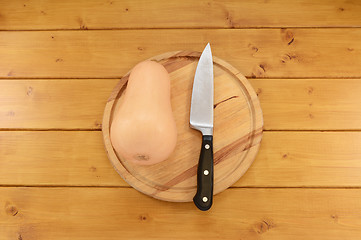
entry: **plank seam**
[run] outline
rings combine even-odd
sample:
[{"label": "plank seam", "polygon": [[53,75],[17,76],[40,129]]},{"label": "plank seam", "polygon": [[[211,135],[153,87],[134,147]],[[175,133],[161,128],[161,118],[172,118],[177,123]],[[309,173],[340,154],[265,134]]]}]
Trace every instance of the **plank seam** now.
[{"label": "plank seam", "polygon": [[[324,76],[302,77],[296,77],[292,76],[288,77],[280,76],[264,77],[260,77],[244,76],[249,80],[280,80],[284,79],[291,80],[320,80],[324,79],[331,80],[340,80],[344,79],[357,80],[361,78],[361,75],[359,76],[340,77],[334,76]],[[12,78],[6,77],[1,77],[0,75],[0,83],[2,79],[3,80],[112,80],[112,79],[116,80],[116,79],[120,80],[123,76],[113,77],[60,77],[16,77]]]},{"label": "plank seam", "polygon": [[[8,131],[17,132],[28,132],[32,131],[37,132],[44,132],[48,131],[48,132],[52,131],[56,132],[63,131],[71,131],[69,132],[75,131],[79,131],[84,132],[88,131],[93,132],[98,131],[102,131],[102,129],[100,128],[93,128],[95,129],[89,128],[76,128],[72,129],[52,128],[45,129],[39,128],[0,128],[0,132],[10,132]],[[309,129],[304,129],[300,130],[294,129],[264,129],[263,132],[361,132],[361,129],[329,129],[325,130],[317,129],[319,130]]]},{"label": "plank seam", "polygon": [[58,128],[0,128],[0,132],[17,131],[22,131],[27,132],[32,131],[36,132],[47,131],[52,131],[56,132],[61,131],[82,131],[80,132],[89,131],[101,131],[101,128],[72,128],[68,129]]},{"label": "plank seam", "polygon": [[41,32],[48,31],[101,31],[128,30],[132,30],[136,31],[141,30],[237,30],[260,29],[356,29],[361,28],[361,26],[296,26],[276,26],[274,27],[256,26],[254,27],[238,27],[240,28],[234,27],[167,27],[161,28],[163,27],[151,28],[152,27],[146,28],[133,28],[135,27],[129,28],[90,28],[86,29],[74,28],[56,28],[50,29],[52,28],[46,29],[0,29],[0,32],[32,32],[37,31]]},{"label": "plank seam", "polygon": [[[336,186],[338,187],[332,186],[279,186],[232,186],[227,189],[326,189],[357,189],[361,190],[361,186]],[[106,186],[98,185],[100,186],[88,185],[27,185],[7,184],[9,185],[4,184],[0,186],[0,188],[104,188],[125,189],[133,189],[133,187],[129,186]]]}]

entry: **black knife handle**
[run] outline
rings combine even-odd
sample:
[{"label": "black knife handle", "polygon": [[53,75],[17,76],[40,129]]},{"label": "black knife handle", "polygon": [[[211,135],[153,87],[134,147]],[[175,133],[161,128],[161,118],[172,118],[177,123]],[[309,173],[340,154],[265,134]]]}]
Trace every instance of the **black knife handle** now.
[{"label": "black knife handle", "polygon": [[197,178],[197,192],[193,199],[193,201],[198,208],[203,211],[209,210],[211,208],[213,200],[213,141],[213,135],[203,135],[202,142],[202,146],[198,165]]}]

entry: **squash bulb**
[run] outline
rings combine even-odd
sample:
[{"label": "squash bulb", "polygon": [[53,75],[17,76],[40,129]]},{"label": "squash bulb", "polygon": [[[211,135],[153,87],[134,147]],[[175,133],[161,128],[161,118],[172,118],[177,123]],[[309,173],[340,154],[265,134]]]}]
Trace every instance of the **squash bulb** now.
[{"label": "squash bulb", "polygon": [[175,149],[177,138],[177,134],[176,123],[172,112],[170,94],[170,79],[167,70],[160,64],[153,61],[145,61],[136,65],[131,71],[122,103],[113,119],[110,132],[110,136],[113,147],[118,154],[126,160],[143,165],[151,165],[166,160]]}]

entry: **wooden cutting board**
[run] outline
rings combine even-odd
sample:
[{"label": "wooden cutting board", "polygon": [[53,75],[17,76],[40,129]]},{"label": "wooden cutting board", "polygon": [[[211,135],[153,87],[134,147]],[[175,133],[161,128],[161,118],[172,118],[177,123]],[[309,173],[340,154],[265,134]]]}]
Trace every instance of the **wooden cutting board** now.
[{"label": "wooden cutting board", "polygon": [[[168,159],[160,163],[149,166],[140,166],[126,161],[118,156],[112,146],[109,136],[113,115],[117,111],[126,88],[129,72],[121,79],[113,91],[105,107],[102,129],[105,145],[109,158],[115,169],[126,182],[139,191],[152,197],[166,201],[185,202],[191,201],[196,192],[196,175],[201,143],[201,133],[189,127],[189,120],[192,86],[195,72],[201,52],[178,51],[163,54],[150,59],[164,65],[170,75],[171,83],[171,103],[178,130],[178,137],[176,149]],[[234,183],[245,173],[252,163],[258,151],[262,137],[263,119],[259,101],[255,92],[247,80],[238,70],[219,58],[213,57],[214,65],[214,195],[228,188]]]}]

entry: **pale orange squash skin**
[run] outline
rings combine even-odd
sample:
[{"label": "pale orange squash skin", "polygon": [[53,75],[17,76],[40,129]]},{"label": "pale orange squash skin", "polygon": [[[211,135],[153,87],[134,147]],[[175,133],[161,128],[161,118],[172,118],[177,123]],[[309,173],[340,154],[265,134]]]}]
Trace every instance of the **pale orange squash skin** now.
[{"label": "pale orange squash skin", "polygon": [[116,152],[124,159],[142,165],[149,165],[158,163],[167,159],[175,149],[177,138],[177,132],[176,123],[172,111],[170,97],[170,79],[167,70],[160,64],[153,61],[145,61],[136,65],[131,72],[128,82],[123,101],[112,122],[110,133],[112,144]]}]

